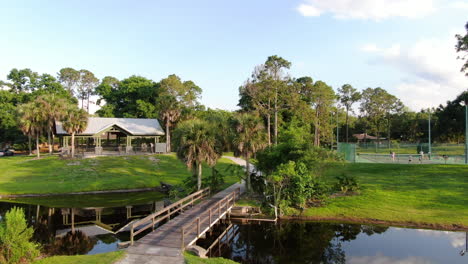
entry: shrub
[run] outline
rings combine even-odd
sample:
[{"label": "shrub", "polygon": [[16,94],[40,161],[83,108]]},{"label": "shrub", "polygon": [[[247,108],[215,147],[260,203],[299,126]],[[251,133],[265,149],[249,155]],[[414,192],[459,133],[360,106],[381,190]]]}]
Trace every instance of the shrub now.
[{"label": "shrub", "polygon": [[20,263],[31,260],[38,256],[39,256],[39,245],[31,241],[34,232],[33,228],[27,226],[24,211],[22,208],[13,207],[12,209],[7,212],[4,219],[0,224],[0,252],[2,259],[0,262],[7,263]]},{"label": "shrub", "polygon": [[349,175],[343,174],[341,176],[337,176],[336,178],[338,181],[336,185],[336,189],[337,189],[343,193],[345,194],[349,192],[357,192],[360,190],[360,186],[357,181],[356,178],[348,176]]}]

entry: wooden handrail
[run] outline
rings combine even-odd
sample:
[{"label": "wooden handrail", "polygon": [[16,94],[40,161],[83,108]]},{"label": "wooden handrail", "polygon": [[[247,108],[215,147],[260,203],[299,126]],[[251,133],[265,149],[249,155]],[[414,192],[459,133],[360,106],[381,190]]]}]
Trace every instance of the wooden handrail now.
[{"label": "wooden handrail", "polygon": [[[154,226],[168,217],[170,220],[170,216],[182,210],[189,205],[193,206],[194,202],[207,196],[209,196],[210,192],[210,188],[206,188],[187,196],[155,213],[149,215],[135,222],[131,225],[130,232],[130,237],[131,245],[133,245],[134,237],[144,231],[150,228],[154,230]],[[136,231],[135,231],[138,227],[142,227]]]},{"label": "wooden handrail", "polygon": [[[240,186],[230,193],[225,197],[205,210],[209,212],[208,216],[202,217],[198,217],[182,227],[181,230],[181,248],[184,249],[185,247],[185,237],[186,233],[190,233],[193,229],[197,228],[197,238],[200,237],[202,231],[201,227],[208,219],[208,229],[219,220],[221,216],[221,210],[224,206],[223,214],[228,211],[230,207],[234,205],[235,201],[239,198],[240,194]],[[217,217],[213,220],[213,208],[216,213],[217,209]]]}]

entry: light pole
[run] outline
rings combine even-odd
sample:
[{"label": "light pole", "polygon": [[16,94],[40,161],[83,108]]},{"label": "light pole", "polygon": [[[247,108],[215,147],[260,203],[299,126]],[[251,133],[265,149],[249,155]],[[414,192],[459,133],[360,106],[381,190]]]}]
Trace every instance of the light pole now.
[{"label": "light pole", "polygon": [[429,112],[428,127],[428,156],[430,160],[431,153],[432,155],[431,144],[431,111],[429,108]]},{"label": "light pole", "polygon": [[468,99],[464,100],[466,101],[461,101],[460,104],[465,106],[465,164],[468,164]]},{"label": "light pole", "polygon": [[338,152],[339,140],[339,110],[340,110],[338,106],[337,108],[337,115],[336,119],[337,125],[336,131],[337,129],[336,134],[337,134],[336,137],[337,146],[337,150]]}]

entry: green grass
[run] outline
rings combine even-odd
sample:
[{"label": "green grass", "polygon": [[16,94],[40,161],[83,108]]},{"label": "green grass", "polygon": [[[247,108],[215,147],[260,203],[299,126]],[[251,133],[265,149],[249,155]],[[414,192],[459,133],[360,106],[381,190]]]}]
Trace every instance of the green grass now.
[{"label": "green grass", "polygon": [[326,206],[318,208],[310,208],[305,211],[306,216],[337,218],[372,219],[401,222],[409,222],[448,225],[461,225],[468,226],[468,166],[462,165],[440,165],[376,164],[347,164],[343,165],[334,165],[325,172],[326,181],[334,182],[334,177],[343,173],[356,177],[362,187],[361,194],[356,196],[339,197],[330,200]]},{"label": "green grass", "polygon": [[81,195],[66,195],[42,197],[27,197],[23,198],[9,199],[8,202],[39,205],[50,207],[76,207],[80,208],[85,207],[118,207],[126,205],[139,205],[162,200],[167,196],[161,192],[151,191],[149,192],[135,192],[129,193],[107,194]]},{"label": "green grass", "polygon": [[[32,194],[63,193],[89,191],[125,189],[142,188],[159,186],[161,181],[170,184],[181,184],[185,178],[192,174],[182,162],[177,159],[175,155],[171,155],[135,156],[101,157],[92,159],[64,160],[54,157],[48,156],[38,160],[27,156],[3,157],[0,162],[0,194]],[[217,168],[222,172],[233,162],[225,158],[218,160]],[[238,181],[237,177],[228,175],[225,179],[225,187]],[[203,177],[210,175],[212,171],[204,165]],[[160,160],[156,163],[148,158],[154,157]]]},{"label": "green grass", "polygon": [[184,255],[186,264],[236,264],[239,262],[235,262],[231,260],[222,258],[208,258],[204,259],[194,255],[193,253],[188,252],[184,252]]},{"label": "green grass", "polygon": [[125,256],[125,251],[116,251],[114,252],[107,253],[92,255],[87,255],[65,256],[55,256],[46,258],[33,262],[33,264],[80,264],[84,263],[89,264],[111,264],[121,259]]}]

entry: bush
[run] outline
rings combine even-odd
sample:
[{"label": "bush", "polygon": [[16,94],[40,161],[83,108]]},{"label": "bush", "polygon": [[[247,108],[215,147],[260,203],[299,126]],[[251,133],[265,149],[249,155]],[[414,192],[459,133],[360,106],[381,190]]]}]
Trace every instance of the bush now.
[{"label": "bush", "polygon": [[21,263],[29,261],[39,256],[39,245],[31,241],[34,232],[33,228],[27,226],[24,212],[22,208],[13,207],[12,209],[7,212],[4,219],[0,224],[0,252],[2,259],[0,259],[0,263]]},{"label": "bush", "polygon": [[360,190],[360,186],[357,181],[356,178],[348,176],[349,175],[343,174],[341,176],[337,176],[336,178],[338,181],[336,185],[336,189],[340,191],[345,194],[351,192],[357,192]]}]

